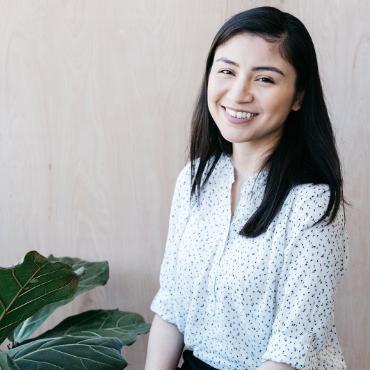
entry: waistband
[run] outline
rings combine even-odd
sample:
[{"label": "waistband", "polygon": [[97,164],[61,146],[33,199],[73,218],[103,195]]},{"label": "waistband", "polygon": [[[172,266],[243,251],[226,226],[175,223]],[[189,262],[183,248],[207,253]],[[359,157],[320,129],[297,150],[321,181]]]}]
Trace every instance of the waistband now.
[{"label": "waistband", "polygon": [[193,352],[189,350],[185,350],[183,353],[183,359],[184,361],[181,370],[217,370],[217,369],[207,364],[193,355]]}]

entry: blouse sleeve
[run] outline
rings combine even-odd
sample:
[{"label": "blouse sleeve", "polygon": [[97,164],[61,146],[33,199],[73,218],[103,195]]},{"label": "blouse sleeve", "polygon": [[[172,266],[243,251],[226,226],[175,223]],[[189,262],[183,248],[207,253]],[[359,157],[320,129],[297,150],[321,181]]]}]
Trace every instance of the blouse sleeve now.
[{"label": "blouse sleeve", "polygon": [[273,361],[286,363],[296,369],[303,370],[317,370],[319,352],[324,348],[327,338],[334,326],[334,306],[336,289],[348,265],[348,236],[345,230],[345,224],[343,206],[339,208],[337,215],[331,224],[327,225],[325,220],[314,226],[324,213],[329,202],[330,194],[328,185],[321,185],[306,184],[301,189],[295,199],[288,223],[286,246],[284,252],[284,260],[282,270],[278,280],[276,300],[276,313],[271,334],[266,351],[262,357],[262,361]]},{"label": "blouse sleeve", "polygon": [[161,317],[162,319],[175,324],[176,322],[176,311],[174,305],[176,297],[176,291],[174,285],[175,269],[177,257],[177,248],[190,215],[190,162],[185,166],[177,177],[172,200],[168,227],[168,231],[164,255],[161,266],[160,273],[160,287],[151,304],[150,309]]}]

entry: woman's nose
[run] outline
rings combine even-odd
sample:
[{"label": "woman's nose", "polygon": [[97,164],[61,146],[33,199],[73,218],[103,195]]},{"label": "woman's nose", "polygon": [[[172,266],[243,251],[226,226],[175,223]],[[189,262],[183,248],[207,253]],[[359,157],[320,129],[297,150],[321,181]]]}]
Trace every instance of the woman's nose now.
[{"label": "woman's nose", "polygon": [[254,97],[252,89],[251,83],[247,81],[244,79],[237,79],[239,80],[235,80],[234,84],[232,86],[229,91],[229,98],[239,103],[244,102],[249,102],[253,101]]}]

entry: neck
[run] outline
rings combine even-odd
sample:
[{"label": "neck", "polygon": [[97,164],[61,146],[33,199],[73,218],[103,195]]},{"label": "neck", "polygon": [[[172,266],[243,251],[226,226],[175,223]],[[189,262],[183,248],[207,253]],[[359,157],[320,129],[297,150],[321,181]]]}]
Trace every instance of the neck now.
[{"label": "neck", "polygon": [[233,152],[231,156],[231,160],[233,164],[234,170],[234,174],[236,179],[242,182],[247,178],[257,173],[261,168],[266,157],[270,153],[263,150],[252,150],[251,148],[244,145],[239,145],[233,144]]},{"label": "neck", "polygon": [[231,158],[234,168],[234,172],[237,178],[241,178],[242,179],[247,177],[258,172],[261,168],[266,157],[270,154],[280,138],[280,134],[271,136],[267,140],[260,142],[252,142],[232,143],[233,151]]}]

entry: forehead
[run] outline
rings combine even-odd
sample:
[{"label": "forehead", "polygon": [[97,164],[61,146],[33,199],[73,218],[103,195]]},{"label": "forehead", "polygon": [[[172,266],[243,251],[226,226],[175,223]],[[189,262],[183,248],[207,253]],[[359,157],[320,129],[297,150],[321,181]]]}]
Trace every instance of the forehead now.
[{"label": "forehead", "polygon": [[215,52],[214,60],[220,57],[225,57],[238,63],[241,67],[245,66],[254,65],[267,64],[271,65],[272,63],[278,67],[284,68],[287,71],[294,71],[293,68],[288,61],[285,60],[281,54],[279,47],[279,41],[275,42],[269,42],[259,36],[246,33],[242,33],[234,36],[217,48]]}]

